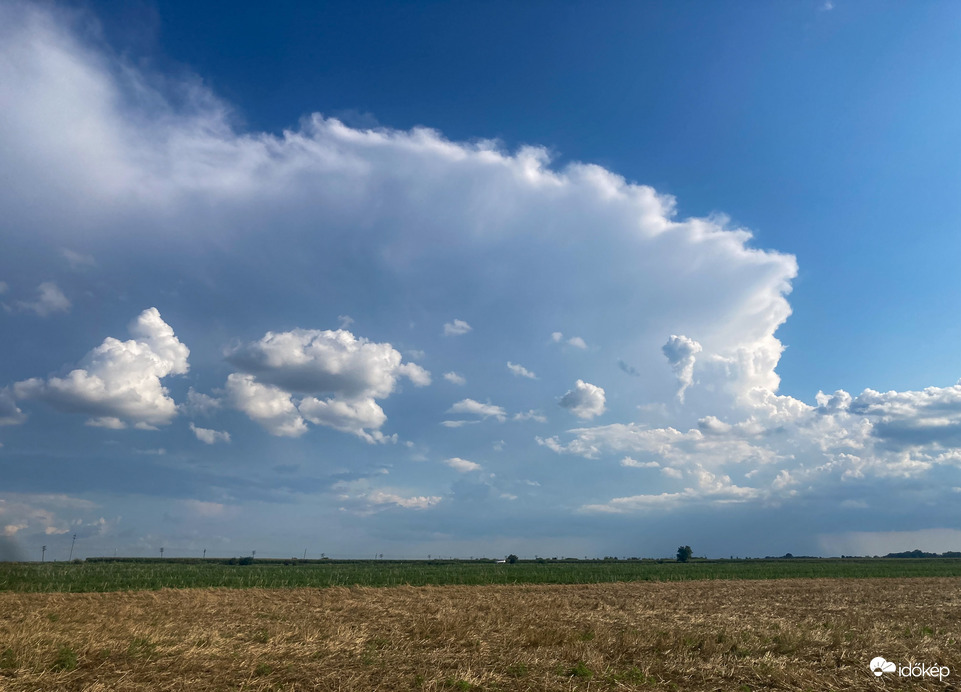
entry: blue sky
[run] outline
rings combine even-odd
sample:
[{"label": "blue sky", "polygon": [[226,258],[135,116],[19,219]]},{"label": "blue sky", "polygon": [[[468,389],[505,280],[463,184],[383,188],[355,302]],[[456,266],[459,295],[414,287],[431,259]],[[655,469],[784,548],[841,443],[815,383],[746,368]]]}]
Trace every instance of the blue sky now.
[{"label": "blue sky", "polygon": [[952,2],[886,3],[835,1],[781,3],[404,3],[291,4],[267,14],[255,4],[0,2],[0,323],[0,534],[7,549],[65,557],[76,533],[76,555],[213,555],[453,556],[663,556],[685,543],[705,555],[882,553],[902,549],[957,550],[961,414],[959,302],[961,10]]}]

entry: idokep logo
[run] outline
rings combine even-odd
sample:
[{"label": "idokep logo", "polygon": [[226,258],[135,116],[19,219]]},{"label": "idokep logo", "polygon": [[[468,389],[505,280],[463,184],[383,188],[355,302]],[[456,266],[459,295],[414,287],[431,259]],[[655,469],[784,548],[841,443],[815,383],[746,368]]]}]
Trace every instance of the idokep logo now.
[{"label": "idokep logo", "polygon": [[874,675],[879,677],[886,673],[895,673],[901,677],[936,677],[941,681],[950,675],[950,670],[947,666],[933,665],[928,665],[917,663],[912,663],[903,666],[899,666],[893,662],[888,661],[882,657],[875,657],[870,664],[870,668]]}]

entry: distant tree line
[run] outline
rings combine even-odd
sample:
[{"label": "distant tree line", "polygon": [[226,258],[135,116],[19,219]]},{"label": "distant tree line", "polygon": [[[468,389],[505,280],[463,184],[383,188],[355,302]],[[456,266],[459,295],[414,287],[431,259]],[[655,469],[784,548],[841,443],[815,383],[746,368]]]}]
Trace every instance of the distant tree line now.
[{"label": "distant tree line", "polygon": [[961,558],[961,552],[955,551],[948,551],[940,554],[936,553],[930,553],[915,549],[916,550],[894,553],[890,553],[883,556],[887,558]]}]

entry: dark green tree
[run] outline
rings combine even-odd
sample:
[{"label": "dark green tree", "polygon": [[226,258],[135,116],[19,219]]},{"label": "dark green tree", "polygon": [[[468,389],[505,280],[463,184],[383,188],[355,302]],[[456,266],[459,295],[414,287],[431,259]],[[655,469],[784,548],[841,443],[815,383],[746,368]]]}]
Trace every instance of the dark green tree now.
[{"label": "dark green tree", "polygon": [[518,556],[514,554],[510,554],[506,559],[507,563],[511,564],[515,564],[519,560]]},{"label": "dark green tree", "polygon": [[693,552],[690,546],[680,546],[677,550],[677,561],[683,563],[687,562],[692,556]]}]

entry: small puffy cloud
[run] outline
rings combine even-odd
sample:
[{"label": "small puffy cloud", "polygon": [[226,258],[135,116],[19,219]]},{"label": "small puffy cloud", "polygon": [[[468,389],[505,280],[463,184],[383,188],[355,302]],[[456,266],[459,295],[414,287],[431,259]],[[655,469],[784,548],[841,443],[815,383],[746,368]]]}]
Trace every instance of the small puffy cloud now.
[{"label": "small puffy cloud", "polygon": [[515,376],[533,379],[537,379],[536,374],[530,371],[521,365],[507,361],[507,367]]},{"label": "small puffy cloud", "polygon": [[348,315],[339,315],[337,319],[338,319],[339,325],[341,329],[346,329],[350,327],[354,323],[354,319]]},{"label": "small puffy cloud", "polygon": [[177,339],[171,327],[164,322],[156,308],[148,308],[128,328],[134,339],[122,342],[112,337],[107,338],[81,361],[80,366],[64,377],[34,378],[16,383],[13,388],[16,399],[39,399],[62,411],[90,415],[90,425],[118,428],[130,423],[143,429],[169,423],[177,413],[177,406],[161,382],[162,377],[187,373],[189,349]]},{"label": "small puffy cloud", "polygon": [[22,310],[31,311],[40,316],[44,317],[56,312],[67,312],[71,306],[71,302],[54,282],[42,282],[37,288],[38,296],[35,301],[17,301],[16,305]]},{"label": "small puffy cloud", "polygon": [[477,463],[457,457],[449,458],[444,461],[445,464],[459,472],[464,473],[480,470],[482,467]]},{"label": "small puffy cloud", "polygon": [[621,370],[629,375],[636,377],[640,376],[640,373],[635,367],[628,364],[620,358],[617,362],[618,366]]},{"label": "small puffy cloud", "polygon": [[453,384],[458,385],[462,385],[466,384],[466,379],[461,375],[455,372],[451,371],[446,373],[443,375],[444,379]]},{"label": "small puffy cloud", "polygon": [[677,378],[679,387],[677,393],[678,399],[683,403],[685,390],[693,384],[693,372],[696,355],[702,351],[702,346],[697,342],[685,336],[672,335],[661,350],[667,358]]},{"label": "small puffy cloud", "polygon": [[443,336],[457,336],[465,334],[471,331],[472,327],[465,321],[458,319],[456,319],[451,322],[445,323],[443,329]]},{"label": "small puffy cloud", "polygon": [[493,417],[502,423],[506,418],[506,412],[502,407],[488,403],[485,404],[468,398],[456,403],[449,408],[447,413],[453,413],[475,415],[479,416],[485,419]]},{"label": "small puffy cloud", "polygon": [[214,444],[219,441],[230,443],[231,437],[229,433],[215,430],[198,427],[191,423],[188,425],[194,433],[198,440],[207,444]]},{"label": "small puffy cloud", "polygon": [[[583,350],[587,350],[587,345],[584,339],[578,336],[567,338],[566,343],[571,346]],[[551,333],[551,340],[555,343],[560,343],[564,341],[564,333],[557,331]]]},{"label": "small puffy cloud", "polygon": [[[243,375],[235,373],[228,378],[228,388],[234,405],[275,435],[296,436],[306,431],[305,421],[353,434],[371,443],[396,440],[396,436],[385,436],[379,430],[388,419],[375,399],[387,398],[394,390],[398,379],[405,377],[418,387],[431,384],[430,373],[415,363],[403,363],[401,354],[388,343],[375,343],[344,330],[329,331],[296,329],[280,333],[268,332],[261,340],[234,348],[227,354],[227,360],[244,371]],[[292,398],[296,395],[303,395],[297,404]]]},{"label": "small puffy cloud", "polygon": [[27,419],[24,413],[17,407],[15,399],[10,389],[6,387],[0,390],[0,425],[17,425],[22,423]]},{"label": "small puffy cloud", "polygon": [[397,369],[398,374],[407,377],[415,386],[420,387],[429,386],[432,382],[430,373],[422,367],[414,363],[403,363]]},{"label": "small puffy cloud", "polygon": [[543,423],[547,422],[547,418],[539,410],[531,409],[526,412],[517,413],[513,416],[513,420],[518,421],[532,420],[536,422]]},{"label": "small puffy cloud", "polygon": [[569,410],[581,419],[591,419],[605,412],[605,392],[603,388],[578,379],[573,389],[568,391],[559,401],[559,405]]}]

